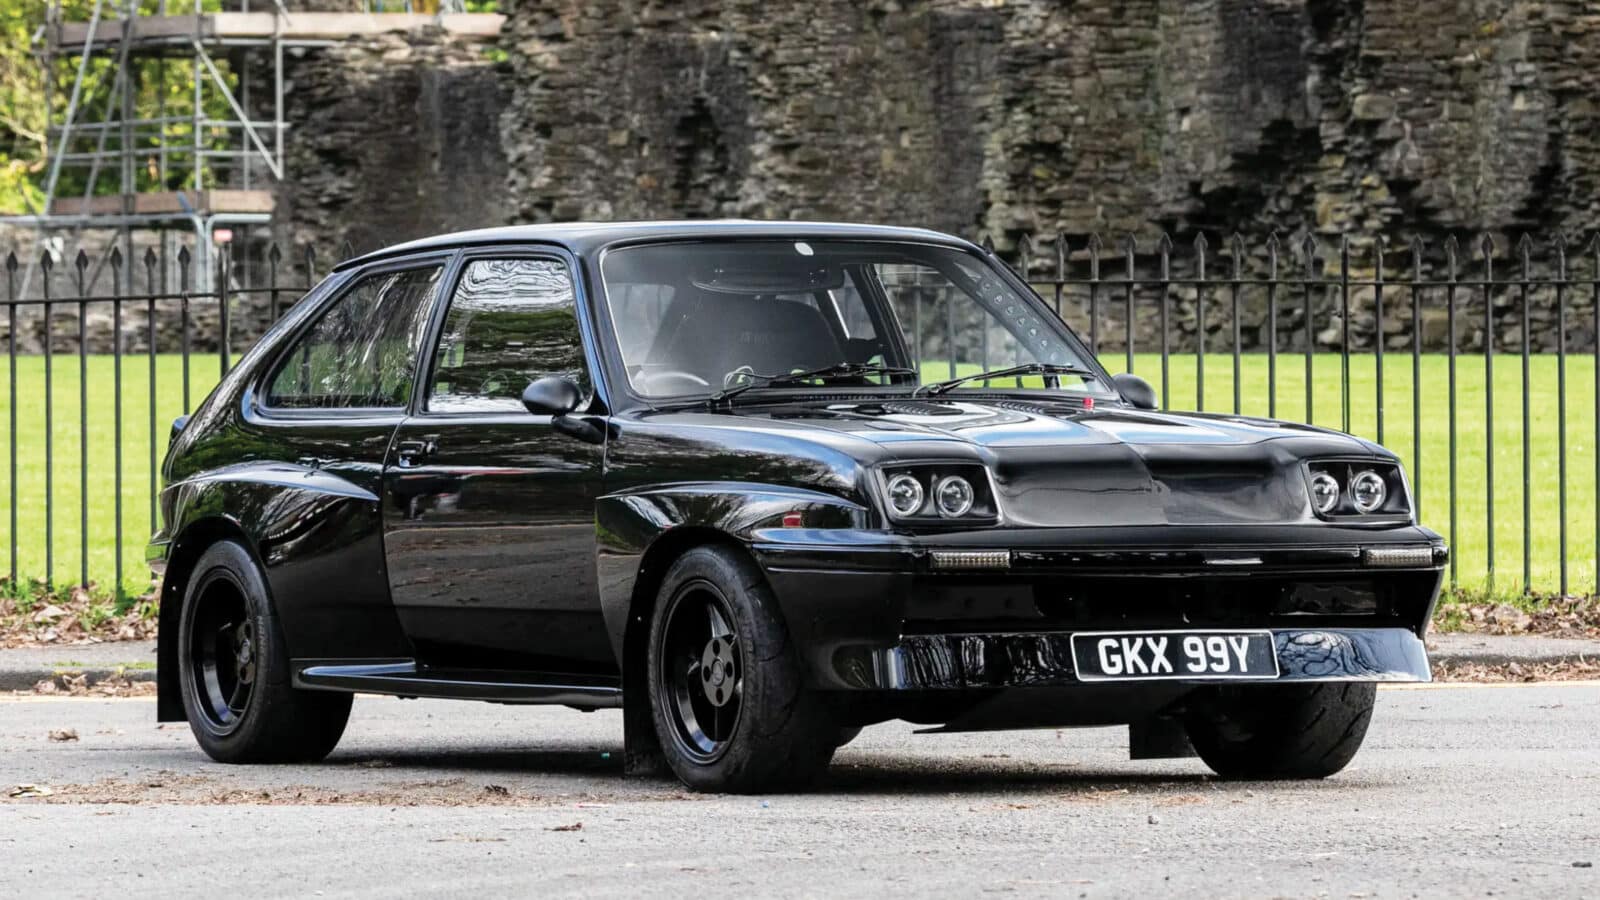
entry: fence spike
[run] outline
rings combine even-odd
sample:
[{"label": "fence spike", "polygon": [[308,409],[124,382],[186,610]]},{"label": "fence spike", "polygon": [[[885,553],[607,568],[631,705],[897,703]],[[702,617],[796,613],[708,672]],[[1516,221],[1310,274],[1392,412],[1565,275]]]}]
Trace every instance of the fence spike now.
[{"label": "fence spike", "polygon": [[1021,276],[1025,280],[1029,277],[1032,260],[1032,243],[1028,235],[1023,234],[1018,242],[1018,262]]},{"label": "fence spike", "polygon": [[15,272],[19,266],[19,262],[14,251],[10,251],[7,255],[6,264],[6,269],[10,272]]},{"label": "fence spike", "polygon": [[1235,230],[1229,239],[1230,251],[1233,258],[1233,276],[1236,281],[1242,276],[1242,263],[1247,251],[1244,236]]},{"label": "fence spike", "polygon": [[147,247],[143,257],[143,262],[147,268],[152,268],[157,264],[158,260],[155,250],[151,247]]},{"label": "fence spike", "polygon": [[1163,254],[1170,253],[1174,245],[1173,241],[1166,231],[1162,231],[1156,245],[1157,249]]},{"label": "fence spike", "polygon": [[41,268],[47,273],[53,269],[54,265],[54,259],[48,249],[41,251],[41,256],[39,264]]},{"label": "fence spike", "polygon": [[1102,240],[1097,232],[1090,234],[1087,243],[1087,248],[1090,252],[1092,258],[1098,255],[1103,248]]},{"label": "fence spike", "polygon": [[1386,237],[1382,235],[1378,235],[1374,240],[1373,247],[1373,256],[1377,279],[1382,280],[1384,271],[1385,261]]},{"label": "fence spike", "polygon": [[267,255],[268,260],[275,268],[282,257],[281,251],[275,241],[269,248]]},{"label": "fence spike", "polygon": [[[1135,236],[1131,233],[1126,233],[1122,243],[1122,248],[1125,254],[1131,256],[1137,251],[1137,244]],[[1600,235],[1597,235],[1597,241],[1600,241]]]},{"label": "fence spike", "polygon": [[1449,234],[1445,240],[1444,247],[1448,269],[1453,278],[1456,267],[1459,248],[1459,242],[1454,234]]},{"label": "fence spike", "polygon": [[1493,239],[1489,233],[1485,232],[1480,235],[1478,243],[1478,248],[1483,258],[1488,259],[1492,258],[1495,250],[1495,245]]},{"label": "fence spike", "polygon": [[1054,242],[1056,255],[1056,281],[1066,281],[1066,268],[1068,252],[1068,244],[1065,234],[1058,234]]},{"label": "fence spike", "polygon": [[316,277],[316,254],[314,245],[307,243],[304,247],[304,256],[307,273],[308,282],[315,281]]},{"label": "fence spike", "polygon": [[1527,232],[1523,232],[1517,244],[1522,267],[1521,276],[1526,281],[1531,275],[1531,258],[1534,247],[1534,241]]},{"label": "fence spike", "polygon": [[981,242],[981,246],[985,253],[994,254],[994,244],[992,238],[987,235],[983,235]]},{"label": "fence spike", "polygon": [[1558,229],[1553,236],[1554,241],[1558,280],[1564,281],[1566,277],[1567,265],[1566,253],[1568,238],[1564,231]]},{"label": "fence spike", "polygon": [[109,257],[109,264],[115,269],[120,269],[123,262],[123,257],[120,248],[114,246]]},{"label": "fence spike", "polygon": [[89,264],[89,259],[88,255],[84,249],[80,247],[74,260],[74,264],[80,274],[86,269]]},{"label": "fence spike", "polygon": [[1305,266],[1309,272],[1312,268],[1317,248],[1317,242],[1313,234],[1308,231],[1300,242],[1300,248]]},{"label": "fence spike", "polygon": [[192,257],[187,245],[180,246],[180,249],[177,258],[179,265],[186,268],[190,263]]}]

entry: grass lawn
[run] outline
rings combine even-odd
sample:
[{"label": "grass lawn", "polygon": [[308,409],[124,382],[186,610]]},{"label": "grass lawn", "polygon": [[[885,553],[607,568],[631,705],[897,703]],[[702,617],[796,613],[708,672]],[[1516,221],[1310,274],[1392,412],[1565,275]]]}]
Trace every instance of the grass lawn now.
[{"label": "grass lawn", "polygon": [[[1385,358],[1384,443],[1401,455],[1420,495],[1421,521],[1452,539],[1459,587],[1471,593],[1515,594],[1522,589],[1524,541],[1530,554],[1533,590],[1552,593],[1560,588],[1558,437],[1557,361],[1552,355],[1532,358],[1529,401],[1530,529],[1523,529],[1521,357],[1502,355],[1494,359],[1494,555],[1491,587],[1487,507],[1489,446],[1482,356],[1462,356],[1457,359],[1456,527],[1451,529],[1448,376],[1445,356],[1424,357],[1421,374],[1422,438],[1420,467],[1414,457],[1411,357],[1391,354]],[[51,574],[56,584],[76,583],[80,575],[79,390],[77,357],[60,355],[53,370],[53,504],[46,504],[44,367],[41,356],[17,358],[17,567],[22,578],[46,576],[46,509],[53,508]],[[1594,357],[1573,355],[1567,361],[1567,506],[1569,585],[1573,592],[1594,591],[1596,534]],[[122,534],[122,585],[133,593],[149,587],[142,551],[151,530],[151,419],[148,357],[129,356],[123,359]],[[114,360],[108,356],[93,356],[88,360],[88,563],[90,579],[107,589],[117,578]],[[164,354],[157,358],[154,443],[158,461],[165,450],[171,420],[184,411],[182,357]],[[1151,381],[1172,409],[1196,409],[1197,361],[1193,355],[1170,358],[1170,392],[1162,392],[1160,356],[1138,355],[1134,370]],[[1351,429],[1376,440],[1378,403],[1374,357],[1362,354],[1351,358]],[[1341,427],[1340,359],[1336,353],[1316,355],[1312,379],[1314,422]],[[1277,417],[1304,421],[1304,356],[1281,355],[1277,361]],[[1204,410],[1233,412],[1232,357],[1218,354],[1204,359]],[[1268,413],[1267,357],[1250,355],[1241,359],[1242,412],[1256,416]],[[190,362],[190,399],[198,404],[218,376],[216,357],[200,355]],[[9,503],[10,478],[3,467],[11,452],[5,426],[0,424],[0,502]],[[11,540],[9,516],[0,516],[0,574],[9,570]],[[0,362],[0,423],[9,421],[9,377]],[[1105,360],[1114,372],[1126,365],[1121,354],[1109,354]],[[930,365],[930,375],[945,377],[943,368]]]}]

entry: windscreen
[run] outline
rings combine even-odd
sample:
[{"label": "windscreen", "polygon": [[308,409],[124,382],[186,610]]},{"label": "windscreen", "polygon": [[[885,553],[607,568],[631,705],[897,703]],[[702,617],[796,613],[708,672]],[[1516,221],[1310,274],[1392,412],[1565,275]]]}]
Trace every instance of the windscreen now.
[{"label": "windscreen", "polygon": [[[760,379],[854,364],[847,374],[820,377],[818,383],[910,388],[1028,363],[1085,368],[1081,347],[1047,309],[1015,289],[983,258],[956,248],[889,242],[732,240],[656,244],[608,250],[601,264],[605,293],[629,381],[637,394],[653,398],[709,394]],[[1093,375],[1028,374],[997,380],[975,380],[957,390],[1009,388],[1105,392]]]}]

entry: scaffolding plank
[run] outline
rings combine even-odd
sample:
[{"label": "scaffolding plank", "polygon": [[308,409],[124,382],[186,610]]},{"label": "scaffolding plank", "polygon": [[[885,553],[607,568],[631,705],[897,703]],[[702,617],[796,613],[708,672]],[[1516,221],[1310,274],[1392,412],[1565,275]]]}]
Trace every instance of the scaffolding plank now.
[{"label": "scaffolding plank", "polygon": [[[185,216],[191,214],[206,215],[220,213],[272,213],[274,208],[274,194],[268,190],[217,189],[200,191],[138,193],[131,195],[133,215],[160,215]],[[125,211],[123,195],[103,195],[86,198],[80,197],[57,198],[50,203],[50,214],[58,216],[122,215]]]},{"label": "scaffolding plank", "polygon": [[[162,46],[183,43],[196,38],[205,43],[278,39],[289,41],[329,41],[437,25],[448,33],[471,37],[493,37],[499,33],[505,17],[497,13],[457,13],[438,15],[419,13],[276,12],[224,12],[198,15],[138,16],[132,22],[128,38],[136,45]],[[66,22],[48,31],[55,52],[81,50],[88,35],[88,22]],[[93,50],[103,50],[117,45],[123,38],[123,21],[105,20],[96,28]]]}]

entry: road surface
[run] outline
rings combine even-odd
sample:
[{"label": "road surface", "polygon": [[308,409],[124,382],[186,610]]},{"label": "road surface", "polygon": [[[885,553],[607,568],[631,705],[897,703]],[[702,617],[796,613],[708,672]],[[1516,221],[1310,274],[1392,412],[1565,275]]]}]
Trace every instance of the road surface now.
[{"label": "road surface", "polygon": [[[1195,760],[1129,762],[1122,729],[923,736],[900,722],[871,728],[838,755],[825,783],[811,795],[759,797],[689,795],[672,783],[622,778],[620,714],[361,697],[342,746],[324,765],[300,767],[227,767],[206,761],[183,725],[156,727],[149,699],[0,698],[0,896],[152,897],[182,895],[385,897],[400,895],[638,896],[1025,895],[1076,897],[1191,895],[1238,896],[1600,896],[1600,684],[1445,686],[1384,690],[1366,746],[1345,774],[1317,783],[1223,783]],[[31,784],[50,795],[8,797]],[[61,728],[75,730],[78,740],[50,740]]]}]

